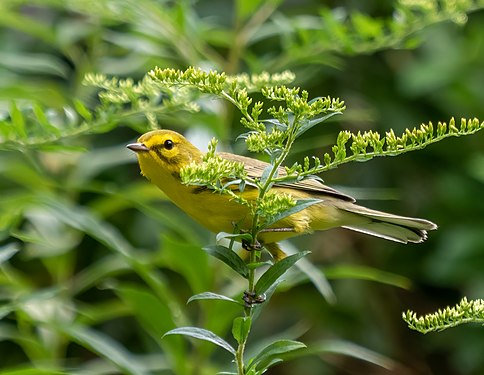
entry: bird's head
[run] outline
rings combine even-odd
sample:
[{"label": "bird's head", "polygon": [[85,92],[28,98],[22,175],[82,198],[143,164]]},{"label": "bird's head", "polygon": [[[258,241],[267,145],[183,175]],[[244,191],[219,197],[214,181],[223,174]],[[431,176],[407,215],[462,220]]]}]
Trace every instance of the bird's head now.
[{"label": "bird's head", "polygon": [[169,130],[155,130],[144,134],[139,138],[137,143],[128,144],[126,148],[136,152],[143,174],[150,178],[150,174],[154,173],[152,169],[169,173],[174,176],[179,176],[180,170],[185,166],[193,162],[201,161],[202,157],[202,152],[194,146],[179,133]]}]

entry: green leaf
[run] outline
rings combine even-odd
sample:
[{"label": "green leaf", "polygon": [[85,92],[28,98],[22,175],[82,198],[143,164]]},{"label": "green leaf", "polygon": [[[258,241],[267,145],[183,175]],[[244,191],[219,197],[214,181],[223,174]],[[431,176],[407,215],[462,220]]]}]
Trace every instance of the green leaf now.
[{"label": "green leaf", "polygon": [[332,112],[322,116],[314,118],[315,119],[308,120],[299,128],[296,134],[296,137],[298,137],[316,125],[334,116],[334,115],[341,114],[341,112]]},{"label": "green leaf", "polygon": [[397,287],[408,290],[412,285],[412,281],[405,277],[370,267],[358,265],[346,265],[342,264],[337,266],[325,267],[323,272],[328,279],[356,279],[372,281]]},{"label": "green leaf", "polygon": [[5,262],[9,260],[11,258],[19,251],[18,245],[14,243],[11,243],[0,247],[0,265]]},{"label": "green leaf", "polygon": [[248,370],[255,366],[258,371],[266,369],[282,360],[281,356],[287,353],[297,350],[306,348],[306,345],[300,342],[291,340],[279,340],[272,343],[261,350],[253,359],[247,369]]},{"label": "green leaf", "polygon": [[[267,165],[269,166],[265,167],[262,173],[260,180],[260,184],[263,186],[266,182],[269,177],[270,174],[274,167],[273,165]],[[276,170],[273,176],[273,178],[277,178],[278,176],[277,170]]]},{"label": "green leaf", "polygon": [[248,278],[249,271],[247,266],[245,263],[235,252],[228,248],[220,245],[210,246],[202,248],[209,254],[220,260],[226,264],[243,277]]},{"label": "green leaf", "polygon": [[249,1],[243,0],[237,0],[236,5],[237,3],[237,16],[238,16],[240,20],[244,20],[254,14],[261,3],[261,0],[253,0]]},{"label": "green leaf", "polygon": [[255,269],[257,269],[266,266],[270,266],[274,263],[270,261],[260,261],[262,262],[258,262],[248,263],[247,266],[250,270]]},{"label": "green leaf", "polygon": [[185,360],[187,354],[186,343],[179,337],[173,337],[169,339],[162,340],[161,337],[167,331],[175,328],[180,319],[175,319],[179,313],[180,307],[172,301],[167,298],[161,298],[145,287],[140,285],[128,285],[122,284],[117,286],[114,290],[124,305],[128,306],[132,314],[145,330],[160,346],[166,355],[172,369],[179,373],[185,373],[187,370],[187,364]]},{"label": "green leaf", "polygon": [[89,349],[112,362],[114,364],[125,374],[140,375],[148,374],[143,365],[136,360],[134,356],[130,353],[116,341],[98,331],[79,325],[73,324],[62,328],[63,332],[66,334],[79,344]]},{"label": "green leaf", "polygon": [[26,138],[27,136],[25,128],[25,120],[23,115],[19,108],[17,106],[15,102],[12,102],[10,108],[10,112],[11,122],[17,134],[18,135],[22,138]]},{"label": "green leaf", "polygon": [[167,236],[163,236],[163,246],[160,252],[163,265],[177,272],[186,279],[190,286],[192,293],[199,293],[205,290],[209,289],[213,275],[209,272],[208,260],[209,258],[206,253],[200,250],[200,246],[181,242]]},{"label": "green leaf", "polygon": [[232,334],[236,341],[240,344],[246,342],[248,336],[251,328],[252,322],[252,321],[251,317],[247,316],[245,317],[239,317],[235,319],[234,320],[232,330]]},{"label": "green leaf", "polygon": [[193,301],[198,300],[220,300],[235,303],[239,305],[244,305],[240,302],[236,300],[229,297],[211,292],[204,292],[192,296],[188,299],[187,304]]},{"label": "green leaf", "polygon": [[388,370],[394,369],[395,365],[394,361],[387,357],[366,348],[347,341],[339,340],[324,340],[309,347],[306,353],[300,353],[303,354],[313,354],[332,353],[341,354],[375,364]]},{"label": "green leaf", "polygon": [[286,217],[301,211],[315,204],[322,202],[323,201],[319,199],[310,198],[306,199],[301,199],[297,200],[296,205],[272,217],[265,223],[265,227],[267,227],[277,222]]},{"label": "green leaf", "polygon": [[327,279],[327,275],[316,267],[309,261],[306,259],[301,259],[296,265],[297,268],[306,275],[319,292],[325,298],[328,303],[333,304],[336,302],[336,297]]},{"label": "green leaf", "polygon": [[226,239],[233,240],[241,242],[245,240],[245,241],[250,242],[252,241],[252,236],[248,233],[236,233],[219,232],[216,236],[216,241],[218,242],[223,239]]},{"label": "green leaf", "polygon": [[67,372],[51,369],[53,368],[46,369],[42,369],[37,366],[36,367],[28,368],[18,368],[17,366],[11,370],[7,369],[2,369],[0,373],[2,375],[67,375],[72,374],[71,372]]},{"label": "green leaf", "polygon": [[222,348],[231,353],[235,358],[236,351],[230,344],[223,339],[212,332],[202,328],[192,327],[180,327],[167,332],[163,337],[170,335],[183,335],[195,338],[202,340],[208,341]]},{"label": "green leaf", "polygon": [[300,252],[293,255],[287,257],[279,261],[269,268],[260,278],[257,282],[255,287],[256,293],[260,295],[265,293],[282,275],[300,259],[311,252],[307,251],[304,252]]},{"label": "green leaf", "polygon": [[62,136],[60,130],[51,124],[42,108],[39,104],[34,104],[32,109],[39,123],[43,128],[57,137],[58,137]]},{"label": "green leaf", "polygon": [[92,114],[82,102],[78,100],[74,100],[74,107],[79,115],[85,120],[89,122],[92,120]]}]

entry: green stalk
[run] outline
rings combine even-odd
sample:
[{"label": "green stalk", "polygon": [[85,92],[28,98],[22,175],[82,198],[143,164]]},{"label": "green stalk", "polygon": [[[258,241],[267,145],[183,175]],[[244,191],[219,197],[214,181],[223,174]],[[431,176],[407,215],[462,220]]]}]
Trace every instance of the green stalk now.
[{"label": "green stalk", "polygon": [[237,374],[240,375],[245,375],[244,356],[244,354],[246,343],[245,339],[244,342],[240,343],[237,349],[236,354],[236,358]]}]

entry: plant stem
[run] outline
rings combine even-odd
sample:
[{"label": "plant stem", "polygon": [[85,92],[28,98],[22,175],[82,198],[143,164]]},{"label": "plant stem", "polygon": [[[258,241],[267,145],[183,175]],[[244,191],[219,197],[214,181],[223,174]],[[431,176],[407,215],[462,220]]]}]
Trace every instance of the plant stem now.
[{"label": "plant stem", "polygon": [[237,374],[240,375],[245,375],[244,356],[246,341],[245,341],[241,343],[240,342],[236,352],[236,358]]},{"label": "plant stem", "polygon": [[[244,357],[244,353],[247,340],[247,336],[243,341],[239,343],[236,353],[236,363],[237,371],[238,375],[245,375]],[[255,293],[255,271],[254,267],[249,269],[248,286],[248,293]],[[249,263],[253,263],[257,261],[257,251],[253,249],[250,253]],[[246,305],[244,309],[244,313],[246,317],[251,316],[252,312],[252,306]]]},{"label": "plant stem", "polygon": [[[249,284],[248,288],[249,292],[255,292],[255,270],[254,268],[250,268],[249,271],[249,278],[248,282]],[[257,260],[257,255],[256,250],[252,250],[250,253],[250,258],[249,263],[255,263]],[[251,314],[247,314],[245,315],[249,315]]]}]

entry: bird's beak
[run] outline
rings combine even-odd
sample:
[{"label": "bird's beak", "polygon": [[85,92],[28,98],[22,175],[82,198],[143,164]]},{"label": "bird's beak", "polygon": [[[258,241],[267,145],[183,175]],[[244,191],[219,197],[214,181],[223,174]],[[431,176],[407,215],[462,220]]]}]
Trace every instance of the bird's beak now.
[{"label": "bird's beak", "polygon": [[144,152],[149,151],[149,148],[147,147],[142,143],[132,143],[125,146],[129,149],[135,152]]}]

